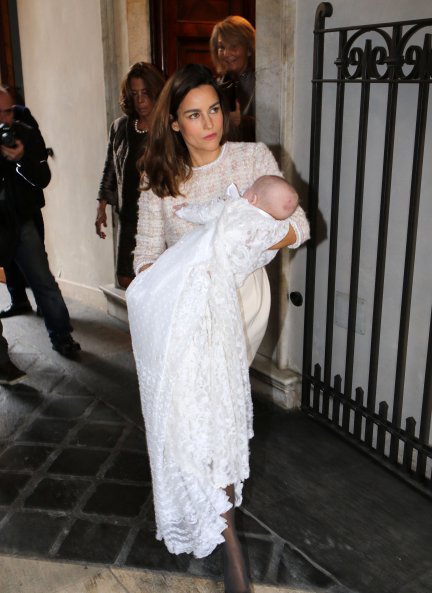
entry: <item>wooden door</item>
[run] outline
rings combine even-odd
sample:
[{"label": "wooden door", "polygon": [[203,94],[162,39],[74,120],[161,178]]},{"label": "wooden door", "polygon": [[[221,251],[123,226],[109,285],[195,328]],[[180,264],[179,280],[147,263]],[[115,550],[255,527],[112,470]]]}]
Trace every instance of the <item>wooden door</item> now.
[{"label": "wooden door", "polygon": [[209,48],[209,40],[213,27],[216,23],[230,15],[240,15],[247,19],[255,26],[255,0],[150,0],[150,24],[153,62],[168,76],[172,74],[180,67],[188,63],[202,63],[213,69]]},{"label": "wooden door", "polygon": [[0,0],[0,80],[2,84],[11,87],[15,86],[12,45],[11,34],[9,20],[9,13],[8,0]]}]

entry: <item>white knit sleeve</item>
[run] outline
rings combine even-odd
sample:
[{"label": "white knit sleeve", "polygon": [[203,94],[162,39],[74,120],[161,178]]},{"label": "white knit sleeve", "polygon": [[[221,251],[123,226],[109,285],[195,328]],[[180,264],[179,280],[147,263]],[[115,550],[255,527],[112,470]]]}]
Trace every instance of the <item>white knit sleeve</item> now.
[{"label": "white knit sleeve", "polygon": [[296,242],[287,246],[291,249],[296,249],[307,240],[310,238],[310,230],[309,223],[306,217],[304,210],[298,205],[295,211],[289,219],[290,224],[294,230],[296,234]]},{"label": "white knit sleeve", "polygon": [[153,263],[163,252],[166,247],[162,206],[162,199],[149,190],[141,192],[138,204],[138,219],[136,241],[136,246],[134,252],[134,268],[135,274],[138,274],[140,268],[145,264]]}]

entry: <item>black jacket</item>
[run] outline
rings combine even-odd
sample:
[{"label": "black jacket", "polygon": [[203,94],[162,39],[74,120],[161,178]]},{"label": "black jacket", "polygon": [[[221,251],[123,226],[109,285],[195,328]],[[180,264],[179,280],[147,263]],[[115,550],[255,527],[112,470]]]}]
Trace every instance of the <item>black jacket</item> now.
[{"label": "black jacket", "polygon": [[14,124],[14,129],[16,136],[24,145],[24,155],[20,162],[11,162],[0,156],[0,177],[3,181],[8,205],[15,213],[20,223],[29,220],[45,204],[43,190],[48,184],[51,178],[51,174],[47,161],[47,150],[42,136],[39,130],[31,127],[17,120]]},{"label": "black jacket", "polygon": [[107,201],[110,205],[115,207],[118,212],[121,210],[123,199],[123,192],[124,170],[129,149],[128,128],[130,124],[128,116],[121,116],[112,123],[110,129],[106,160],[104,166],[102,177],[99,188],[98,200],[102,200]]}]

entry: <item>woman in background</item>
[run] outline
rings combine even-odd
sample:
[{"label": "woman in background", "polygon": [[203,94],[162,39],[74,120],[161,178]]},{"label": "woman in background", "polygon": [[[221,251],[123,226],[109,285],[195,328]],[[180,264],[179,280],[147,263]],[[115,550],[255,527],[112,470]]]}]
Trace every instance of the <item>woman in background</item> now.
[{"label": "woman in background", "polygon": [[140,173],[137,166],[138,159],[142,157],[152,123],[152,113],[155,102],[161,91],[165,81],[163,76],[154,65],[143,62],[138,62],[131,66],[121,85],[120,106],[125,115],[115,120],[111,125],[106,159],[99,190],[96,223],[96,233],[104,240],[106,236],[102,228],[107,226],[106,204],[115,207],[119,215],[119,227],[117,239],[117,257],[116,268],[117,280],[120,287],[127,288],[134,276],[132,263],[137,221]]},{"label": "woman in background", "polygon": [[230,123],[228,139],[234,141],[255,141],[255,29],[247,20],[240,16],[230,16],[214,26],[210,40],[210,49],[213,62],[219,76],[218,81],[230,110]]}]

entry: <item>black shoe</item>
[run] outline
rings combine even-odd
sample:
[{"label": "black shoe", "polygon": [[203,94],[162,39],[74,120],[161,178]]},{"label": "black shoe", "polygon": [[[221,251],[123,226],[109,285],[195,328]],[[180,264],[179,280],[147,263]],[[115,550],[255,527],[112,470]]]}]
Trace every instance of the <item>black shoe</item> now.
[{"label": "black shoe", "polygon": [[26,372],[22,371],[15,366],[10,359],[0,364],[0,384],[13,385],[24,380],[26,377]]},{"label": "black shoe", "polygon": [[67,334],[66,336],[51,338],[52,342],[52,348],[57,351],[64,356],[72,356],[81,350],[80,344],[74,340],[70,334]]},{"label": "black shoe", "polygon": [[33,311],[30,303],[14,304],[13,302],[10,306],[0,312],[0,319],[8,318],[14,316],[25,314]]}]

